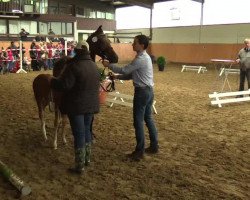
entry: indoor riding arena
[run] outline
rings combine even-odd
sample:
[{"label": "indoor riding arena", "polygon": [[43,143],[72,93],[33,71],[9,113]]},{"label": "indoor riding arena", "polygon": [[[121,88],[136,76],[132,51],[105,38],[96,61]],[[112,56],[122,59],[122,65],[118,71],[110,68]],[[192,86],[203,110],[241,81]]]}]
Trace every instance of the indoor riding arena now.
[{"label": "indoor riding arena", "polygon": [[[111,20],[107,22],[103,18],[93,22],[88,21],[72,27],[80,29],[73,31],[71,36],[76,41],[87,38],[83,35],[94,32],[102,21],[104,31],[109,35],[112,47],[119,57],[118,66],[122,67],[130,63],[136,55],[132,47],[133,37],[139,33],[152,37],[147,51],[152,57],[154,77],[154,105],[152,114],[158,131],[159,143],[159,152],[155,154],[145,154],[143,159],[138,162],[129,160],[127,155],[134,150],[136,143],[135,132],[133,124],[133,112],[132,103],[126,97],[134,97],[134,86],[131,80],[125,81],[115,80],[115,91],[105,93],[105,99],[100,105],[100,112],[94,116],[93,132],[95,136],[92,146],[91,161],[82,174],[71,174],[66,170],[74,164],[74,143],[69,121],[66,126],[66,144],[63,143],[62,134],[58,134],[57,150],[53,148],[54,134],[54,113],[47,106],[45,112],[46,126],[48,141],[44,140],[42,130],[32,86],[33,80],[40,74],[52,74],[52,70],[42,68],[38,71],[20,66],[19,73],[7,72],[3,71],[0,75],[0,200],[20,199],[31,200],[166,200],[250,200],[250,155],[249,151],[250,141],[250,92],[245,81],[245,91],[239,91],[240,75],[240,66],[236,61],[238,53],[244,46],[244,38],[250,38],[249,23],[208,25],[201,24],[190,26],[152,28],[117,29],[116,34],[111,33]],[[122,1],[125,7],[129,5],[143,7],[150,10],[148,7],[158,3],[168,3],[176,1],[141,1]],[[110,5],[116,1],[96,1],[97,8],[107,5],[107,9],[121,9],[116,4]],[[28,53],[32,39],[37,35],[30,30],[29,41],[24,41],[24,47]],[[164,57],[166,61],[163,71],[159,71],[157,61],[159,57]],[[189,1],[201,8],[213,0]],[[6,49],[11,39],[4,36],[1,45]],[[150,145],[148,132],[145,125],[146,148]],[[104,68],[98,56],[95,61],[100,69]],[[69,16],[64,19],[69,23],[79,18],[73,18]],[[94,2],[86,0],[86,5],[92,6]],[[57,21],[62,20],[62,16],[55,17]],[[28,193],[23,192],[24,187],[28,188]],[[14,19],[4,18],[9,23]],[[44,23],[51,23],[43,17]],[[90,27],[84,30],[83,25]],[[48,33],[42,33],[46,38]],[[61,33],[61,37],[67,36]],[[108,74],[108,68],[104,72]]]}]

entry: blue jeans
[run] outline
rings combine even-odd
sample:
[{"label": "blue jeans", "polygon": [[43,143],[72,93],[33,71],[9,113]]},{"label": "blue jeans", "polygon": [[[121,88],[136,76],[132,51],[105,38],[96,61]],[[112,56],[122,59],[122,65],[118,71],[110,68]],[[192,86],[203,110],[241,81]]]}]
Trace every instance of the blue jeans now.
[{"label": "blue jeans", "polygon": [[71,128],[74,138],[74,147],[75,149],[84,148],[86,143],[91,143],[91,127],[92,119],[94,115],[92,114],[84,114],[82,115],[68,115],[69,120],[70,122]]},{"label": "blue jeans", "polygon": [[7,65],[8,72],[10,72],[14,69],[15,65],[15,61],[9,61],[8,60]]},{"label": "blue jeans", "polygon": [[147,128],[149,132],[150,146],[153,148],[157,148],[158,144],[158,135],[157,131],[152,115],[152,106],[154,98],[153,88],[148,86],[141,88],[135,87],[134,97],[133,104],[133,112],[134,124],[136,140],[137,144],[135,150],[136,151],[140,151],[144,152],[145,144],[144,124],[144,120],[145,121]]},{"label": "blue jeans", "polygon": [[49,69],[53,69],[53,60],[48,58],[46,61],[46,64]]}]

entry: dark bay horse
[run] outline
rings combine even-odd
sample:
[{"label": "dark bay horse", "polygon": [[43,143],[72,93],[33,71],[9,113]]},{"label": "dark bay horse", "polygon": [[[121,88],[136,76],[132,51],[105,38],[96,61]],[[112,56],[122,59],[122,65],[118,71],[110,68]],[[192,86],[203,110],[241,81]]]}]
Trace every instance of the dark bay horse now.
[{"label": "dark bay horse", "polygon": [[[57,137],[59,129],[60,123],[62,127],[63,142],[66,143],[64,128],[66,123],[66,115],[61,115],[59,110],[59,106],[61,101],[62,94],[59,92],[53,91],[50,86],[50,82],[54,75],[55,77],[59,76],[66,64],[70,59],[69,57],[63,57],[58,60],[54,65],[53,72],[53,76],[49,74],[41,74],[36,77],[33,82],[33,89],[38,108],[39,116],[41,123],[42,132],[45,140],[47,140],[46,130],[45,117],[45,108],[51,103],[49,102],[54,102],[54,109],[55,113],[54,126],[55,129],[53,146],[57,150]],[[91,57],[95,62],[95,56],[97,55],[104,59],[109,60],[109,62],[116,63],[118,62],[118,57],[111,45],[109,40],[104,33],[101,25],[97,30],[89,36],[87,40],[89,47]]]},{"label": "dark bay horse", "polygon": [[87,40],[86,40],[89,45],[90,55],[93,61],[95,61],[95,59],[96,55],[100,56],[102,59],[106,59],[107,60],[111,63],[117,63],[118,61],[118,57],[114,50],[113,49],[110,41],[104,33],[102,27],[103,26],[99,26],[97,30],[89,36]]}]

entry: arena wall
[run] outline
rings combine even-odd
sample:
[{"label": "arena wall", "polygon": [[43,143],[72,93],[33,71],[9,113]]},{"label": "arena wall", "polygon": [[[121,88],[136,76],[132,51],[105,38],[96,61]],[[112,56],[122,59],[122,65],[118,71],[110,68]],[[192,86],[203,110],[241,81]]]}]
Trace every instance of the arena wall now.
[{"label": "arena wall", "polygon": [[[230,25],[220,25],[198,26],[181,27],[159,28],[154,28],[152,31],[152,38],[151,45],[149,49],[150,53],[157,57],[161,55],[165,56],[168,61],[172,62],[195,63],[208,63],[212,58],[229,59],[235,59],[239,50],[243,47],[243,39],[250,37],[250,24],[232,24]],[[131,29],[129,30],[118,30],[117,33],[129,33],[128,36],[130,36],[134,33],[141,33],[150,36],[150,29]],[[120,41],[122,43],[131,43],[133,38],[121,38]],[[128,49],[125,50],[128,52]]]}]

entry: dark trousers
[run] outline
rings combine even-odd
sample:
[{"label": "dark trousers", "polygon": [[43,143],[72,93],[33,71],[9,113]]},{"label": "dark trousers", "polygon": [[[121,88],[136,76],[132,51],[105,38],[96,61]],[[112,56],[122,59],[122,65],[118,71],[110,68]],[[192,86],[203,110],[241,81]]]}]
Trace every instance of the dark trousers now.
[{"label": "dark trousers", "polygon": [[247,78],[248,84],[248,89],[250,89],[250,69],[248,69],[244,70],[240,69],[240,80],[239,91],[243,91],[244,89],[245,78]]},{"label": "dark trousers", "polygon": [[140,152],[144,151],[145,145],[144,125],[144,121],[149,132],[150,146],[153,148],[157,148],[158,144],[158,135],[154,121],[152,115],[152,106],[154,98],[153,88],[149,87],[137,88],[136,86],[135,89],[133,104],[133,112],[134,124],[136,140],[137,144],[135,150],[136,151],[140,151]]},{"label": "dark trousers", "polygon": [[86,143],[91,143],[92,138],[91,137],[91,123],[92,125],[93,114],[84,114],[80,115],[68,115],[69,120],[70,122],[71,128],[74,138],[74,147],[75,149],[84,148]]}]

